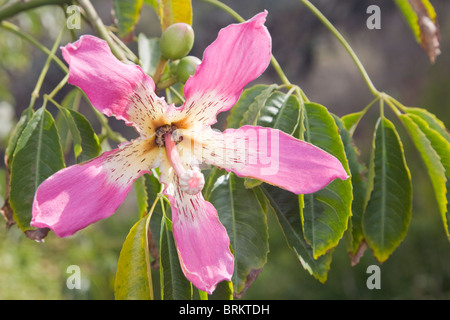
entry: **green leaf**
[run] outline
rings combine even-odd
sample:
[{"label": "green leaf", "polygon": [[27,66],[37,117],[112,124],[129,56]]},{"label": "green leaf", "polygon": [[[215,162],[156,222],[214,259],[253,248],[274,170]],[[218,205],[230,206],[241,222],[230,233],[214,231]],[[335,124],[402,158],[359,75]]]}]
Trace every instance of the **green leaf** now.
[{"label": "green leaf", "polygon": [[144,217],[147,213],[149,208],[148,205],[148,195],[145,182],[145,176],[140,176],[134,183],[135,190],[136,194],[137,205],[140,218]]},{"label": "green leaf", "polygon": [[268,99],[271,95],[274,90],[279,86],[276,85],[269,85],[259,94],[258,94],[248,106],[245,112],[244,112],[240,121],[240,126],[247,125],[257,125],[261,112],[265,107]]},{"label": "green leaf", "polygon": [[9,168],[10,167],[17,144],[18,141],[28,123],[32,117],[34,113],[35,112],[31,109],[28,109],[24,110],[10,137],[8,143],[8,147],[7,145],[5,153],[6,163]]},{"label": "green leaf", "polygon": [[[65,155],[69,152],[69,148],[71,147],[72,138],[69,133],[69,129],[67,121],[67,115],[63,112],[59,112],[55,119],[56,126],[59,134],[62,147]],[[70,91],[63,99],[60,104],[55,106],[59,107],[60,106],[64,108],[76,110],[79,106],[80,101],[82,96],[81,91],[77,88]]]},{"label": "green leaf", "polygon": [[144,33],[140,33],[138,37],[138,48],[139,58],[141,62],[142,68],[144,72],[150,75],[154,75],[156,68],[161,56],[161,52],[159,42],[159,38],[147,38]]},{"label": "green leaf", "polygon": [[125,37],[134,31],[135,26],[138,22],[140,15],[140,11],[143,4],[143,0],[113,0],[114,15],[117,21],[117,25],[119,30],[119,37]]},{"label": "green leaf", "polygon": [[[161,202],[163,203],[165,212],[167,213],[170,212],[170,207],[167,202],[158,200],[160,203],[157,205],[155,207],[152,214],[152,218],[150,224],[150,229],[151,235],[153,240],[159,243],[161,227],[161,220],[163,216],[163,211],[161,207]],[[147,197],[147,208],[151,208],[158,195],[161,191],[161,185],[157,177],[152,174],[145,174],[143,177],[145,181],[145,186]],[[159,245],[155,246],[155,250],[159,250]]]},{"label": "green leaf", "polygon": [[75,157],[78,163],[90,160],[95,157],[98,156],[101,151],[101,146],[99,140],[92,127],[88,120],[80,113],[72,109],[64,108],[60,108],[60,113],[64,116],[72,137]]},{"label": "green leaf", "polygon": [[270,85],[259,84],[244,90],[238,101],[235,105],[231,110],[229,115],[227,118],[227,128],[232,128],[236,129],[242,126],[241,122],[244,115],[250,107],[260,95],[264,95],[264,92],[273,91]]},{"label": "green leaf", "polygon": [[14,213],[14,219],[19,227],[24,231],[34,229],[30,226],[32,206],[35,192],[40,184],[47,178],[64,167],[64,160],[57,130],[53,118],[49,112],[41,107],[30,119],[17,142],[11,165],[10,188],[10,203]]},{"label": "green leaf", "polygon": [[180,265],[176,247],[172,232],[169,229],[163,218],[162,218],[160,248],[160,264],[161,286],[161,295],[163,300],[188,300],[192,299],[193,292],[191,283],[186,278],[183,273]]},{"label": "green leaf", "polygon": [[234,273],[232,279],[236,296],[240,296],[248,284],[247,278],[251,272],[263,268],[267,260],[267,255],[269,251],[268,242],[268,229],[266,212],[264,210],[265,207],[261,204],[259,195],[255,189],[246,189],[242,180],[232,173],[226,174],[222,171],[217,170],[215,176],[217,178],[210,192],[205,196],[215,207],[219,215],[220,220],[227,230],[235,259]]},{"label": "green leaf", "polygon": [[274,91],[267,100],[264,107],[260,113],[256,125],[264,127],[269,127],[274,129],[278,129],[293,136],[298,127],[300,118],[300,103],[298,99],[295,95],[283,93],[279,91]]},{"label": "green leaf", "polygon": [[350,131],[344,127],[344,122],[336,116],[333,116],[338,127],[348,161],[351,175],[351,179],[353,194],[352,207],[351,228],[349,227],[347,231],[347,248],[352,261],[352,265],[354,265],[358,262],[364,246],[363,242],[364,238],[362,227],[362,217],[364,212],[367,183],[366,179],[364,175],[367,169],[365,165],[359,160],[359,151],[354,143]]},{"label": "green leaf", "polygon": [[212,295],[209,295],[209,300],[233,300],[233,283],[230,281],[221,281],[217,286]]},{"label": "green leaf", "polygon": [[78,163],[79,162],[87,161],[99,155],[101,151],[101,146],[99,140],[92,127],[89,121],[80,113],[72,109],[68,109],[73,119],[80,136],[81,153],[77,159]]},{"label": "green leaf", "polygon": [[328,273],[332,259],[332,253],[331,251],[321,256],[317,259],[314,258],[313,249],[306,241],[303,233],[300,212],[300,208],[303,207],[303,195],[298,196],[292,193],[273,186],[265,185],[263,189],[270,202],[271,207],[277,218],[289,247],[293,250],[304,268],[315,278],[322,283],[326,282]]},{"label": "green leaf", "polygon": [[440,38],[439,26],[437,22],[437,16],[435,11],[429,0],[395,0],[398,7],[403,14],[408,24],[412,30],[417,42],[421,45],[428,55],[431,62],[435,61],[436,56],[440,54],[439,44]]},{"label": "green leaf", "polygon": [[359,122],[366,112],[364,110],[362,111],[348,114],[342,117],[341,120],[343,123],[345,129],[352,135],[357,126]]},{"label": "green leaf", "polygon": [[119,258],[118,263],[115,281],[115,300],[153,300],[153,293],[152,280],[148,250],[149,250],[147,238],[148,226],[151,217],[150,213],[138,221],[131,229],[122,247]]},{"label": "green leaf", "polygon": [[[316,259],[336,246],[346,230],[351,213],[352,200],[353,196],[351,179],[344,180],[336,179],[324,188],[312,194],[304,195],[304,207],[301,212],[303,224],[303,229],[305,238],[312,247]],[[333,155],[342,163],[345,170],[350,173],[343,143],[339,134],[338,128],[332,116],[325,107],[314,103],[307,103],[305,106],[305,140]]]},{"label": "green leaf", "polygon": [[418,116],[411,114],[403,114],[399,116],[411,136],[414,143],[426,165],[429,176],[431,180],[447,236],[450,237],[449,230],[448,209],[448,191],[447,186],[450,175],[450,143],[436,131],[430,128],[427,123]]},{"label": "green leaf", "polygon": [[402,241],[406,235],[410,223],[412,206],[412,189],[410,173],[405,160],[403,148],[400,138],[393,124],[387,119],[383,117],[377,121],[374,138],[372,156],[369,168],[369,182],[368,191],[370,195],[363,218],[363,229],[366,241],[379,262],[384,262],[392,253]]},{"label": "green leaf", "polygon": [[424,121],[425,121],[430,128],[431,129],[436,131],[444,138],[449,142],[450,142],[450,135],[443,122],[436,117],[436,116],[425,109],[421,108],[403,107],[402,110],[404,110],[407,114],[414,115],[419,117]]}]

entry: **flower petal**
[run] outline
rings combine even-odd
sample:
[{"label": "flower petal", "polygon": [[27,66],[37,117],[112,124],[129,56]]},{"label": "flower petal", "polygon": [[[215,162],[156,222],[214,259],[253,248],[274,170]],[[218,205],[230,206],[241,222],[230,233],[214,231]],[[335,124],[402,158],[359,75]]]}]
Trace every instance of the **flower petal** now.
[{"label": "flower petal", "polygon": [[205,50],[202,62],[197,68],[195,74],[186,83],[184,91],[186,100],[181,114],[187,117],[187,121],[198,121],[210,125],[216,122],[216,114],[230,109],[236,102],[247,84],[262,74],[269,64],[271,55],[271,38],[264,24],[268,12],[262,12],[246,22],[239,24],[233,24],[221,30],[216,40]]},{"label": "flower petal", "polygon": [[31,225],[35,227],[52,229],[57,236],[62,237],[70,236],[77,231],[101,219],[107,218],[116,211],[127,195],[133,183],[141,174],[148,173],[149,169],[157,165],[159,158],[159,147],[148,150],[148,142],[143,140],[135,140],[135,141],[122,144],[119,148],[106,153],[95,159],[85,163],[71,166],[59,171],[44,181],[37,189],[34,200]]},{"label": "flower petal", "polygon": [[80,87],[86,94],[94,107],[108,116],[114,115],[118,119],[123,120],[129,125],[133,125],[141,132],[147,132],[155,129],[161,121],[166,104],[163,98],[158,98],[154,92],[155,85],[152,79],[142,71],[139,66],[122,63],[113,55],[106,41],[89,35],[84,35],[77,41],[61,48],[63,56],[69,65],[69,83]]},{"label": "flower petal", "polygon": [[224,280],[230,280],[233,273],[234,265],[234,258],[230,250],[230,241],[225,228],[220,222],[218,218],[217,212],[213,205],[204,199],[201,192],[195,195],[190,195],[182,191],[179,185],[178,178],[168,166],[160,168],[162,173],[161,182],[165,184],[164,194],[167,195],[171,204],[172,214],[172,224],[174,237],[181,266],[186,278],[190,281],[199,289],[207,292],[210,294],[214,291],[218,283]]},{"label": "flower petal", "polygon": [[244,126],[238,129],[228,129],[222,133],[217,133],[210,129],[205,129],[202,137],[190,137],[194,140],[200,139],[201,143],[194,141],[193,145],[197,157],[203,161],[233,172],[240,176],[255,178],[280,187],[297,194],[313,193],[324,187],[337,178],[344,180],[348,178],[347,173],[338,159],[319,148],[304,141],[299,140],[279,130],[254,126]]}]

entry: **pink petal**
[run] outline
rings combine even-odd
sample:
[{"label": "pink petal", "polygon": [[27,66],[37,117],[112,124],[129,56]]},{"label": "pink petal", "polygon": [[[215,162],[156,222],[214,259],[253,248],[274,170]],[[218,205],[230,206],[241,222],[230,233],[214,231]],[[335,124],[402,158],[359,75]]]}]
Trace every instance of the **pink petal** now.
[{"label": "pink petal", "polygon": [[[166,184],[164,192],[170,200],[172,212],[172,224],[174,237],[181,266],[186,278],[190,281],[199,289],[205,291],[210,294],[214,291],[218,283],[224,280],[231,280],[234,267],[234,258],[230,250],[230,241],[225,228],[220,222],[218,218],[217,212],[213,205],[204,199],[201,192],[195,195],[190,195],[182,191],[178,183],[178,177],[172,174],[170,179],[162,177],[162,182]],[[162,171],[166,177],[167,177],[167,171]]]},{"label": "pink petal", "polygon": [[152,79],[144,73],[139,66],[122,63],[113,55],[106,41],[89,35],[84,35],[77,41],[61,48],[63,56],[69,65],[69,83],[78,86],[85,92],[93,106],[108,116],[114,115],[118,119],[123,120],[129,125],[133,125],[140,131],[148,130],[151,122],[144,119],[158,120],[163,115],[163,111],[166,105],[163,99],[157,97],[154,92],[155,85]]},{"label": "pink petal", "polygon": [[344,180],[348,178],[347,173],[338,159],[312,144],[296,139],[282,131],[254,126],[244,126],[239,129],[228,129],[222,133],[218,133],[211,130],[206,131],[202,137],[203,141],[201,148],[196,148],[197,156],[207,163],[235,172],[238,176],[255,178],[280,187],[297,194],[304,194],[316,192],[326,186],[332,181],[337,178]]},{"label": "pink petal", "polygon": [[59,171],[44,181],[37,189],[34,200],[31,225],[35,227],[52,229],[57,236],[62,237],[70,236],[77,231],[97,221],[111,216],[125,199],[134,181],[141,175],[147,172],[157,160],[159,149],[145,153],[135,151],[142,151],[146,144],[139,139],[131,143],[122,144],[119,148],[106,153],[95,159],[85,163],[71,166]]},{"label": "pink petal", "polygon": [[236,103],[244,88],[249,82],[259,77],[269,64],[271,55],[271,38],[264,24],[268,12],[262,12],[244,23],[231,25],[221,30],[216,40],[205,50],[202,62],[197,68],[195,75],[186,82],[184,93],[186,100],[182,114],[187,115],[190,120],[203,122],[210,125],[216,122],[216,114],[228,110]]}]

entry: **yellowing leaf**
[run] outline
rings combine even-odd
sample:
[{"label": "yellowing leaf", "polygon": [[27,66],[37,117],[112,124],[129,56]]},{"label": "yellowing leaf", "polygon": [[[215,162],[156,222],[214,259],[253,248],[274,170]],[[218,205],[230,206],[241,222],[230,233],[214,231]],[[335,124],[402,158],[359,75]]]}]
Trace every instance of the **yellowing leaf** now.
[{"label": "yellowing leaf", "polygon": [[155,10],[160,18],[161,26],[162,32],[169,26],[175,23],[182,22],[187,24],[192,25],[192,7],[191,0],[146,0],[146,3],[152,6]]}]

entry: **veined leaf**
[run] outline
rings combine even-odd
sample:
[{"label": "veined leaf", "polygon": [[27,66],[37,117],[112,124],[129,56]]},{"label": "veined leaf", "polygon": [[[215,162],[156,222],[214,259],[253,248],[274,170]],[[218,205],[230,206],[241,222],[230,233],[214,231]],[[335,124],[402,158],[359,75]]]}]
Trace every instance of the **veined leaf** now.
[{"label": "veined leaf", "polygon": [[176,247],[172,232],[169,229],[163,218],[162,220],[161,229],[160,252],[161,252],[160,259],[161,297],[165,300],[188,300],[192,299],[193,292],[191,283],[186,278],[183,273],[180,265]]},{"label": "veined leaf", "polygon": [[49,112],[43,108],[35,112],[33,116],[28,122],[17,142],[11,165],[10,190],[10,202],[14,215],[14,219],[19,227],[24,231],[34,229],[30,226],[32,206],[35,192],[40,184],[47,178],[64,167],[64,161],[63,154],[55,124],[53,118]]},{"label": "veined leaf", "polygon": [[35,112],[31,109],[28,109],[24,110],[10,137],[8,143],[8,147],[7,145],[5,153],[6,163],[9,168],[10,167],[17,144],[18,141],[23,131],[32,117],[34,113]]},{"label": "veined leaf", "polygon": [[406,235],[410,222],[412,210],[412,189],[410,173],[405,160],[402,143],[394,126],[388,119],[382,117],[377,122],[373,144],[373,152],[369,170],[369,180],[368,193],[370,195],[363,218],[363,229],[366,240],[374,255],[378,261],[383,262],[387,259],[402,241]]},{"label": "veined leaf", "polygon": [[432,183],[447,236],[450,237],[449,231],[448,208],[448,193],[447,186],[450,175],[450,143],[436,131],[430,128],[427,123],[418,116],[411,114],[403,114],[399,116],[411,136],[416,147],[424,160],[430,178]]},{"label": "veined leaf", "polygon": [[119,37],[125,37],[134,31],[135,26],[138,22],[140,15],[140,11],[143,4],[143,0],[113,0],[113,4],[114,14],[117,21],[117,25],[119,30]]},{"label": "veined leaf", "polygon": [[328,272],[332,259],[332,250],[316,259],[314,258],[313,249],[305,240],[302,228],[300,209],[303,205],[303,195],[298,196],[290,192],[273,186],[266,185],[261,189],[265,190],[265,193],[270,202],[271,207],[275,214],[284,234],[286,240],[289,246],[295,253],[304,268],[321,283],[326,283]]},{"label": "veined leaf", "polygon": [[80,113],[72,109],[68,109],[75,123],[81,139],[81,152],[77,160],[78,162],[82,162],[90,160],[95,157],[99,155],[101,151],[101,146],[99,140],[92,127],[88,120]]},{"label": "veined leaf", "polygon": [[[301,214],[305,239],[312,246],[315,260],[337,245],[347,228],[349,219],[351,215],[352,196],[352,184],[350,179],[343,181],[337,178],[324,188],[312,194],[304,195],[304,208],[301,208]],[[308,103],[305,106],[305,140],[335,156],[343,165],[348,174],[350,173],[346,155],[339,131],[333,118],[326,108],[318,104]]]},{"label": "veined leaf", "polygon": [[354,143],[351,134],[344,126],[344,122],[335,115],[334,118],[339,130],[348,160],[350,172],[352,177],[351,181],[353,193],[351,225],[349,227],[346,234],[347,244],[347,248],[352,261],[352,265],[355,265],[359,260],[365,246],[363,241],[364,237],[362,229],[362,217],[364,212],[367,183],[366,179],[364,175],[367,168],[359,159],[359,152]]},{"label": "veined leaf", "polygon": [[396,0],[397,5],[405,17],[408,24],[412,30],[417,41],[421,45],[428,55],[431,62],[434,63],[435,59],[440,53],[440,33],[436,13],[429,0]]},{"label": "veined leaf", "polygon": [[431,113],[427,110],[422,108],[404,107],[403,106],[403,110],[408,114],[411,114],[420,117],[430,128],[431,129],[436,131],[444,138],[450,143],[450,134],[446,128],[443,122],[437,118],[434,114]]},{"label": "veined leaf", "polygon": [[271,95],[274,90],[279,86],[277,85],[269,85],[259,94],[255,97],[253,101],[248,105],[246,110],[242,116],[240,123],[240,126],[247,125],[256,125],[259,119],[261,111],[265,108],[267,100]]},{"label": "veined leaf", "polygon": [[267,100],[264,107],[261,111],[256,124],[263,127],[269,127],[274,129],[278,129],[293,136],[299,125],[300,117],[300,103],[298,99],[295,95],[282,93],[284,92],[274,91]]},{"label": "veined leaf", "polygon": [[153,291],[149,257],[148,250],[148,243],[147,239],[148,225],[152,214],[149,214],[140,219],[131,229],[123,245],[119,258],[115,281],[115,300],[153,300]]},{"label": "veined leaf", "polygon": [[72,137],[75,157],[78,163],[90,160],[95,157],[98,156],[101,151],[101,146],[99,140],[92,127],[88,120],[80,113],[72,109],[64,108],[60,108],[60,113],[64,116]]},{"label": "veined leaf", "polygon": [[[231,110],[229,115],[227,118],[227,128],[234,128],[236,129],[242,126],[242,123],[241,123],[245,113],[247,112],[251,105],[255,103],[259,95],[265,95],[265,92],[270,92],[274,91],[270,85],[259,84],[244,90],[241,96],[238,101],[235,105]],[[250,123],[244,123],[247,124],[252,124]]]},{"label": "veined leaf", "polygon": [[268,244],[268,229],[266,212],[263,211],[264,207],[259,200],[259,196],[254,189],[246,189],[242,180],[232,173],[224,174],[224,171],[217,171],[216,179],[214,184],[207,196],[209,201],[214,205],[219,215],[219,219],[225,227],[228,233],[235,260],[234,273],[232,279],[235,295],[239,297],[246,286],[247,278],[252,271],[262,269],[266,262],[269,249]]}]

